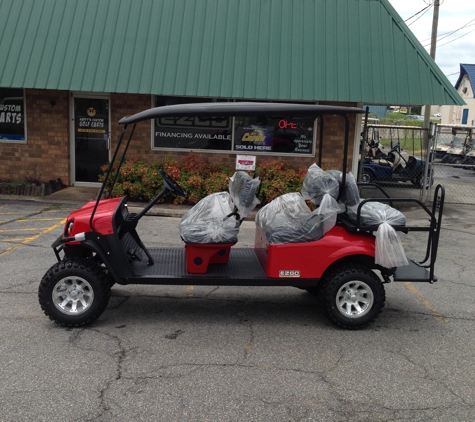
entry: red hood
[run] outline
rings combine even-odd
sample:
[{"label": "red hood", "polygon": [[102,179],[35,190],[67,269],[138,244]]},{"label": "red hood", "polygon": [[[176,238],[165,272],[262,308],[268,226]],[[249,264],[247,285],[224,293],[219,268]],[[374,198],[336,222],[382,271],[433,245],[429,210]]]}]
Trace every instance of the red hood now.
[{"label": "red hood", "polygon": [[[93,221],[93,230],[103,235],[113,234],[112,219],[115,211],[122,198],[114,198],[100,201],[96,210]],[[66,224],[66,228],[70,221],[74,221],[73,232],[69,235],[73,235],[84,232],[90,232],[91,228],[89,225],[90,218],[96,203],[96,201],[90,201],[78,210],[74,211],[69,215]]]}]

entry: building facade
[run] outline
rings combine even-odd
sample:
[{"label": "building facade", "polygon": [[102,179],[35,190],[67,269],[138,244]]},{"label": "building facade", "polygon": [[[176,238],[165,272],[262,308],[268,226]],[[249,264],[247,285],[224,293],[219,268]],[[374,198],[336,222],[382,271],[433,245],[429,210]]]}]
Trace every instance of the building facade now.
[{"label": "building facade", "polygon": [[[120,130],[119,118],[156,106],[189,102],[228,101],[278,101],[356,106],[363,104],[464,104],[459,96],[387,0],[318,0],[313,1],[295,0],[174,0],[99,0],[91,1],[61,0],[0,0],[0,23],[3,29],[0,45],[0,180],[47,180],[60,178],[67,185],[85,185],[97,183],[100,170],[109,160]],[[265,121],[249,116],[241,119],[198,121],[188,119],[156,121],[138,125],[138,140],[128,153],[128,157],[141,157],[149,161],[168,155],[180,158],[194,151],[205,160],[234,163],[237,154],[255,155],[257,160],[270,159],[284,160],[307,166],[316,161],[318,123],[268,117]],[[341,159],[344,125],[337,117],[325,117],[325,131],[323,164],[335,168]],[[354,151],[359,150],[360,124],[353,115],[350,130]]]}]

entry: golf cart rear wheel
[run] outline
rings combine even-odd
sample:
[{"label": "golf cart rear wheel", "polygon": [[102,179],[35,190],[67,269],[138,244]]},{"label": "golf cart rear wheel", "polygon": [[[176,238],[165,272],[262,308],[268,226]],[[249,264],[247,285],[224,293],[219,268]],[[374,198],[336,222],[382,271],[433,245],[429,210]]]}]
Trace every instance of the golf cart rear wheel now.
[{"label": "golf cart rear wheel", "polygon": [[385,293],[383,284],[377,275],[369,269],[356,264],[340,268],[326,277],[324,290],[326,311],[330,319],[337,325],[346,329],[360,329],[366,327],[372,323],[383,309],[385,301]]},{"label": "golf cart rear wheel", "polygon": [[47,272],[40,283],[38,294],[40,306],[46,315],[57,324],[70,327],[78,327],[92,322],[102,314],[108,303],[110,296],[110,283],[106,271],[92,260],[83,258],[79,259],[71,258],[62,261],[52,266]]}]

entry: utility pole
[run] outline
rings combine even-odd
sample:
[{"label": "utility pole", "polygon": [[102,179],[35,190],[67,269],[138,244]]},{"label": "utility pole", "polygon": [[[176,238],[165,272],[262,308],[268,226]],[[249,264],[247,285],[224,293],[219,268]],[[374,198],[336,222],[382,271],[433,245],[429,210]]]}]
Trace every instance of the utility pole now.
[{"label": "utility pole", "polygon": [[[430,119],[431,115],[431,105],[429,104],[425,106],[424,121],[423,126],[426,130],[425,131],[424,141],[426,148],[426,164],[424,170],[422,195],[423,199],[428,199],[428,189],[425,189],[425,186],[428,175],[428,165],[431,152],[431,145],[432,137],[430,133],[431,129]],[[432,27],[431,42],[430,55],[435,62],[436,51],[437,32],[439,16],[439,12],[440,0],[434,0],[434,6]]]},{"label": "utility pole", "polygon": [[[437,32],[439,16],[439,12],[440,0],[434,0],[434,5],[433,18],[432,27],[431,42],[430,55],[435,62],[436,51]],[[424,128],[429,128],[429,124],[431,115],[431,105],[425,105],[424,122]]]}]

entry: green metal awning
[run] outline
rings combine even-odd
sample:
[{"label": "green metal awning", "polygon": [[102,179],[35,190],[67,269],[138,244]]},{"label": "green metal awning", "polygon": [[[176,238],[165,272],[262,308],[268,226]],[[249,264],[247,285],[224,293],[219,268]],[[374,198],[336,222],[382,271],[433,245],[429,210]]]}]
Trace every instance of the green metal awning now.
[{"label": "green metal awning", "polygon": [[0,0],[0,86],[60,90],[276,100],[357,102],[379,104],[464,104],[463,100],[411,32],[387,0]]}]

